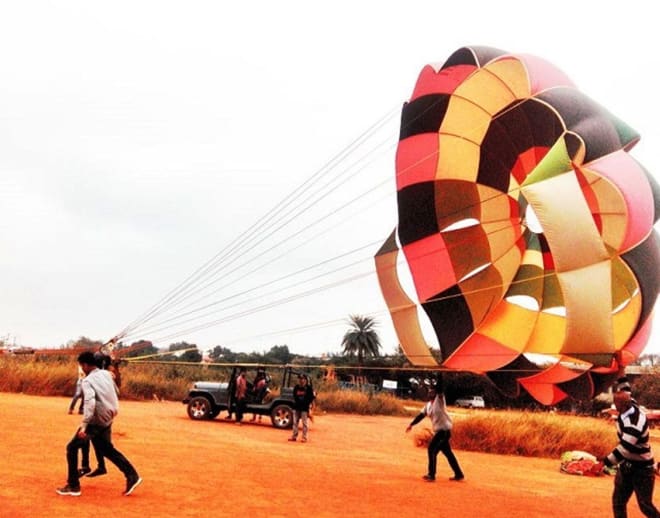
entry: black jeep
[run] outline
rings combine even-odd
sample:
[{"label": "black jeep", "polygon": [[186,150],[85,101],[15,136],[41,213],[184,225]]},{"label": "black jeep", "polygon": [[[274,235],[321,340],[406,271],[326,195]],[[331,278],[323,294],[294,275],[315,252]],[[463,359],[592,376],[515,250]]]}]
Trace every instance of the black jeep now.
[{"label": "black jeep", "polygon": [[[235,365],[232,369],[228,382],[221,382],[199,381],[195,382],[188,395],[182,402],[187,405],[187,412],[189,417],[194,420],[212,419],[218,416],[221,411],[227,411],[231,416],[236,410],[236,402],[234,397],[235,387],[235,381],[243,367],[247,370],[246,377],[248,381],[248,387],[245,414],[265,415],[270,417],[273,426],[282,429],[290,428],[293,423],[293,388],[295,377],[298,373],[287,367],[283,368],[283,374],[279,394],[272,397],[267,397],[270,392],[269,386],[272,380],[264,368],[245,365]],[[265,377],[266,384],[258,383],[259,388],[255,387],[255,381]]]}]

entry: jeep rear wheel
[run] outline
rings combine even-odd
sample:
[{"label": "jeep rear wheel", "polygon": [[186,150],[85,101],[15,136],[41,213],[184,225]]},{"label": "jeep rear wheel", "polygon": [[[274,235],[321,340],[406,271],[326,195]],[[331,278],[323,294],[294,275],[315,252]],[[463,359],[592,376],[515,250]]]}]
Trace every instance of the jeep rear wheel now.
[{"label": "jeep rear wheel", "polygon": [[189,417],[194,420],[199,420],[210,419],[212,414],[211,405],[210,401],[206,397],[202,396],[198,396],[193,398],[192,398],[188,404],[187,411]]},{"label": "jeep rear wheel", "polygon": [[293,411],[291,407],[285,404],[280,404],[275,406],[271,412],[271,421],[274,427],[279,429],[283,429],[290,428],[293,423]]}]

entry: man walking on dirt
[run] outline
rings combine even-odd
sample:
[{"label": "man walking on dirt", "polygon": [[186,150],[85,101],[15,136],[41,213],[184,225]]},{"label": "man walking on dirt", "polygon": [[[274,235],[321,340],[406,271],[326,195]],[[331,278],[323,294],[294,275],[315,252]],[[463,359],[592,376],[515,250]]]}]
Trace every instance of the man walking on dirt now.
[{"label": "man walking on dirt", "polygon": [[98,368],[93,352],[82,352],[78,357],[78,362],[86,375],[82,383],[84,399],[84,412],[82,422],[76,433],[67,446],[67,458],[68,474],[66,486],[56,489],[59,495],[81,496],[78,467],[78,451],[86,441],[91,440],[93,445],[102,455],[116,465],[126,478],[126,489],[123,494],[129,496],[142,481],[132,464],[113,445],[111,439],[111,429],[113,420],[118,412],[118,403],[117,388],[109,372]]},{"label": "man walking on dirt", "polygon": [[613,398],[615,406],[619,413],[616,423],[619,443],[612,452],[593,468],[596,472],[600,472],[604,466],[612,467],[619,466],[615,478],[612,499],[614,518],[627,518],[627,504],[634,491],[640,509],[645,516],[651,518],[660,518],[660,513],[652,502],[655,479],[655,466],[649,442],[649,427],[646,416],[632,396],[630,383],[626,377],[622,377],[617,381]]},{"label": "man walking on dirt", "polygon": [[456,481],[460,481],[464,479],[464,475],[452,450],[449,442],[451,437],[452,421],[446,409],[446,404],[440,379],[435,386],[430,388],[428,392],[428,401],[420,413],[413,420],[406,429],[406,433],[410,432],[413,426],[420,422],[427,415],[431,420],[434,434],[428,445],[428,469],[427,474],[423,476],[423,479],[429,482],[434,482],[436,477],[437,457],[440,451],[444,454],[448,461],[455,475],[449,480]]},{"label": "man walking on dirt", "polygon": [[294,386],[293,391],[294,404],[293,413],[293,427],[292,436],[287,440],[296,442],[299,430],[299,421],[302,420],[302,442],[306,442],[308,433],[308,419],[310,407],[315,398],[313,390],[308,381],[307,376],[301,373],[298,377],[298,383]]}]

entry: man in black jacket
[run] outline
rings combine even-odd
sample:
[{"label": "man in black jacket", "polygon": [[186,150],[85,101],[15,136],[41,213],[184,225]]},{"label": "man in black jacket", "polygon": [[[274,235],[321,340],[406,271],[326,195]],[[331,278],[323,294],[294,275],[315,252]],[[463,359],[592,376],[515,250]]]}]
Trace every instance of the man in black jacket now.
[{"label": "man in black jacket", "polygon": [[293,429],[292,436],[287,440],[292,441],[297,441],[299,421],[302,419],[303,426],[302,433],[302,442],[307,442],[309,409],[311,404],[315,398],[313,390],[306,376],[301,373],[298,377],[298,382],[293,389],[294,406],[293,413]]}]

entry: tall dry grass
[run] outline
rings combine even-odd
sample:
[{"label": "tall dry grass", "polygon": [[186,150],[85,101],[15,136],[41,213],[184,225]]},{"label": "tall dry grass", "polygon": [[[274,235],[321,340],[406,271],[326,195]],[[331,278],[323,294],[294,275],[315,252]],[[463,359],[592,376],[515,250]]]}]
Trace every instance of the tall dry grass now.
[{"label": "tall dry grass", "polygon": [[[455,413],[452,444],[458,449],[500,454],[557,458],[563,451],[580,450],[601,456],[609,452],[615,439],[612,423],[601,419],[537,412],[485,410]],[[0,355],[0,391],[50,396],[70,396],[74,393],[77,376],[77,367],[74,357],[17,357]],[[227,369],[212,367],[130,363],[122,368],[122,382],[121,393],[123,399],[150,400],[154,398],[177,401],[185,397],[193,381],[204,379],[208,380],[227,381]],[[315,386],[317,393],[317,412],[336,412],[366,415],[410,415],[403,401],[384,393],[373,394],[339,389],[336,384],[323,382]],[[413,440],[420,446],[425,446],[430,438],[430,431],[420,427]]]},{"label": "tall dry grass", "polygon": [[[76,360],[72,357],[8,356],[3,354],[0,358],[0,391],[50,396],[70,396],[74,394],[78,373]],[[193,380],[201,379],[202,375],[198,367],[129,364],[122,367],[122,376],[121,395],[123,399],[142,400],[155,398],[170,400],[180,400],[184,398]]]},{"label": "tall dry grass", "polygon": [[[506,410],[508,411],[475,411],[465,415],[459,415],[454,421],[451,442],[455,448],[464,450],[498,454],[535,457],[558,458],[565,451],[585,451],[600,457],[610,452],[616,441],[614,425],[606,419],[560,414]],[[426,447],[432,435],[431,430],[427,428],[417,433],[413,439],[417,446]]]},{"label": "tall dry grass", "polygon": [[319,409],[323,411],[332,412],[354,413],[364,415],[407,415],[407,412],[402,401],[389,394],[383,393],[370,394],[351,390],[326,390],[321,389],[318,393],[316,403]]},{"label": "tall dry grass", "polygon": [[0,359],[0,391],[7,392],[14,392],[39,395],[55,395],[59,396],[70,395],[74,393],[77,376],[77,364],[59,361],[55,361],[51,358],[41,358],[2,355]]}]

